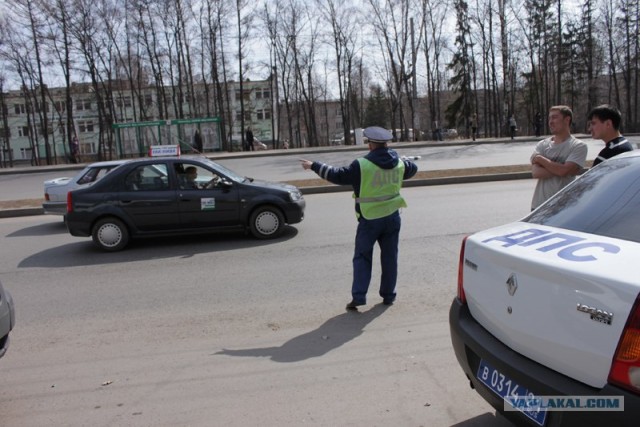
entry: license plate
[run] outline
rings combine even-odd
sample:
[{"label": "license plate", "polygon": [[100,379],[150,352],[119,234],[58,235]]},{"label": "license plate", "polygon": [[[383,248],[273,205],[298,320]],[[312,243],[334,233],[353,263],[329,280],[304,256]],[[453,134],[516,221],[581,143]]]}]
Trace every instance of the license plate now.
[{"label": "license plate", "polygon": [[[506,396],[527,396],[531,398],[536,398],[536,396],[524,387],[518,384],[496,369],[483,360],[481,360],[476,377],[491,390],[507,402]],[[539,410],[522,410],[518,408],[523,414],[542,427],[545,422],[547,413],[545,409]]]}]

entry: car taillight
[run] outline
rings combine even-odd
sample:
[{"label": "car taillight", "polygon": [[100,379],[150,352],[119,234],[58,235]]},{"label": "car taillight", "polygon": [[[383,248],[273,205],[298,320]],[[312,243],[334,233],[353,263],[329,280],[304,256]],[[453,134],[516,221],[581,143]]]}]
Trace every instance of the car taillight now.
[{"label": "car taillight", "polygon": [[67,194],[67,213],[71,213],[73,211],[72,194],[73,193],[69,192]]},{"label": "car taillight", "polygon": [[463,281],[463,275],[465,255],[465,251],[466,241],[469,236],[465,236],[461,244],[459,263],[458,276],[458,281],[457,296],[463,304],[466,304],[466,298],[464,290]]},{"label": "car taillight", "polygon": [[45,201],[50,201],[50,198],[48,193],[44,193],[46,194],[44,195]]},{"label": "car taillight", "polygon": [[633,306],[631,313],[624,329],[614,357],[608,380],[610,383],[621,386],[634,392],[640,395],[640,296],[638,296]]}]

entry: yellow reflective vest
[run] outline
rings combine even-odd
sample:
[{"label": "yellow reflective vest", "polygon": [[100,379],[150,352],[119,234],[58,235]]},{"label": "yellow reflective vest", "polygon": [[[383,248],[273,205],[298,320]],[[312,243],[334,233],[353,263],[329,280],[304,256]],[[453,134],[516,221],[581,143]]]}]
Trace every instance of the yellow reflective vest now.
[{"label": "yellow reflective vest", "polygon": [[360,212],[365,219],[377,219],[390,215],[399,209],[407,206],[406,202],[400,194],[405,169],[404,162],[400,161],[393,169],[383,169],[376,165],[372,162],[364,158],[358,158],[361,173],[360,192],[359,197],[354,197],[356,201],[360,206]]}]

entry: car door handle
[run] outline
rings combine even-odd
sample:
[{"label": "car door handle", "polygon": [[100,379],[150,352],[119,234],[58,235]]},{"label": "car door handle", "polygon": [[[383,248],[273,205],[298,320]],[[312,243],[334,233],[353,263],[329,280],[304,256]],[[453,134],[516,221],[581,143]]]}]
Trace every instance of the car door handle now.
[{"label": "car door handle", "polygon": [[126,205],[129,204],[133,203],[133,201],[131,200],[122,200],[121,203],[122,204]]}]

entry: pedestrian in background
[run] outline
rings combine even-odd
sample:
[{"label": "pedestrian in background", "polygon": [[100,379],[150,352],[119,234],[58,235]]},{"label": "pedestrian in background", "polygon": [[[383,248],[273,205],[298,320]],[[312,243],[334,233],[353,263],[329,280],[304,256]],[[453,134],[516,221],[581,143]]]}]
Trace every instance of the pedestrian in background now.
[{"label": "pedestrian in background", "polygon": [[442,132],[440,128],[438,120],[434,120],[432,124],[432,136],[435,141],[441,141],[443,140],[442,136]]},{"label": "pedestrian in background", "polygon": [[538,137],[541,135],[542,125],[542,117],[540,113],[541,112],[537,112],[534,118],[534,126],[535,136]]},{"label": "pedestrian in background", "polygon": [[589,113],[587,118],[590,126],[591,138],[603,140],[605,143],[605,147],[599,153],[593,163],[593,167],[607,159],[608,159],[624,152],[633,151],[633,147],[629,141],[620,133],[620,128],[622,117],[620,111],[616,108],[605,104],[594,108]]},{"label": "pedestrian in background", "polygon": [[371,279],[374,247],[377,241],[380,248],[381,274],[379,293],[385,305],[392,305],[396,298],[396,289],[399,234],[401,226],[401,221],[399,209],[408,206],[400,193],[403,180],[408,179],[416,174],[418,168],[413,162],[399,158],[396,152],[387,146],[392,139],[392,133],[384,128],[373,126],[364,129],[363,134],[367,141],[369,152],[366,156],[356,159],[347,167],[335,167],[318,162],[301,159],[302,167],[306,170],[310,169],[329,182],[340,185],[351,185],[354,191],[356,215],[358,222],[353,260],[352,300],[346,306],[346,310],[355,310],[366,303],[366,297]]},{"label": "pedestrian in background", "polygon": [[474,141],[476,140],[477,130],[477,114],[475,113],[471,116],[470,121],[471,133],[472,141]]},{"label": "pedestrian in background", "polygon": [[587,145],[574,137],[570,134],[573,112],[568,106],[552,106],[549,113],[549,128],[552,136],[541,141],[537,144],[530,159],[532,166],[532,176],[538,180],[534,192],[531,209],[535,209],[553,195],[572,181],[581,171],[585,164],[587,152]]},{"label": "pedestrian in background", "polygon": [[252,131],[250,127],[247,127],[245,135],[246,148],[245,151],[253,151],[254,149],[254,136]]},{"label": "pedestrian in background", "polygon": [[193,138],[193,147],[198,154],[202,154],[203,152],[203,142],[199,129],[196,129]]},{"label": "pedestrian in background", "polygon": [[73,136],[72,138],[71,145],[71,156],[72,162],[76,164],[80,162],[79,149],[79,142],[77,136]]},{"label": "pedestrian in background", "polygon": [[515,118],[513,114],[511,116],[510,114],[509,120],[510,136],[513,141],[514,138],[516,133],[517,127],[516,119]]}]

